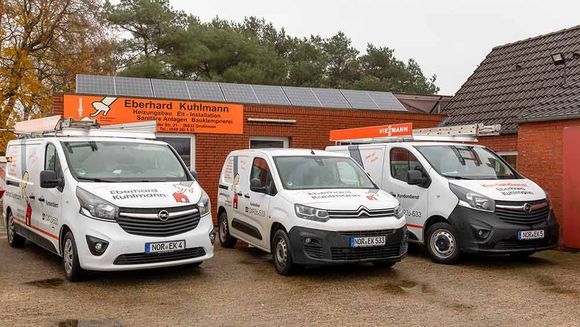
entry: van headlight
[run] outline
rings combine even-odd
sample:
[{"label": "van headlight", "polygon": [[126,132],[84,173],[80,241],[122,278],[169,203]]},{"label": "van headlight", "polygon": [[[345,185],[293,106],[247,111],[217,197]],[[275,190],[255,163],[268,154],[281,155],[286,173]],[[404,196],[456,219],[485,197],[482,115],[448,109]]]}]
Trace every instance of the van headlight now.
[{"label": "van headlight", "polygon": [[211,208],[210,198],[204,190],[202,190],[202,194],[198,203],[197,204],[200,215],[201,216],[203,216],[209,213]]},{"label": "van headlight", "polygon": [[78,199],[80,206],[80,213],[90,218],[112,221],[114,221],[118,215],[119,210],[117,206],[108,202],[93,194],[77,186],[76,191],[76,195]]},{"label": "van headlight", "polygon": [[404,212],[399,203],[394,209],[394,214],[395,218],[399,219],[403,218],[404,214]]},{"label": "van headlight", "polygon": [[321,222],[325,222],[329,220],[329,213],[325,210],[311,207],[299,204],[295,204],[295,208],[296,216],[299,218],[311,220]]},{"label": "van headlight", "polygon": [[495,205],[494,200],[478,193],[472,191],[468,189],[449,183],[449,186],[451,190],[460,200],[459,204],[462,205],[467,204],[471,207],[475,209],[487,211],[494,211]]}]

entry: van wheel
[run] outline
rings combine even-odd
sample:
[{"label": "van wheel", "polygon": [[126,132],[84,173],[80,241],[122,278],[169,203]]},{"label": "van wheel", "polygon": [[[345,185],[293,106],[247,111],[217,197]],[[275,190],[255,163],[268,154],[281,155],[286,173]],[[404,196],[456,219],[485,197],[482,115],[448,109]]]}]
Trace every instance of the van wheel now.
[{"label": "van wheel", "polygon": [[235,246],[237,242],[237,239],[230,235],[229,230],[228,220],[227,218],[227,214],[225,211],[220,214],[218,221],[219,227],[219,237],[220,243],[223,247],[230,248],[236,247]]},{"label": "van wheel", "polygon": [[278,273],[286,276],[291,275],[298,271],[298,266],[293,262],[292,255],[291,247],[289,239],[286,233],[283,229],[279,229],[274,235],[272,242],[273,246],[272,251],[272,255],[275,267]]},{"label": "van wheel", "polygon": [[447,223],[441,223],[434,223],[427,231],[426,246],[429,254],[432,260],[437,263],[448,264],[454,264],[460,259],[461,253],[456,231],[453,226]]},{"label": "van wheel", "polygon": [[15,223],[13,215],[10,213],[8,214],[7,225],[7,239],[10,246],[14,248],[20,248],[24,246],[26,241],[26,239],[22,236],[16,233],[15,228]]},{"label": "van wheel", "polygon": [[63,242],[63,265],[66,279],[70,282],[77,282],[82,280],[85,276],[85,272],[80,266],[77,249],[76,243],[73,235],[71,231],[68,231],[65,235]]}]

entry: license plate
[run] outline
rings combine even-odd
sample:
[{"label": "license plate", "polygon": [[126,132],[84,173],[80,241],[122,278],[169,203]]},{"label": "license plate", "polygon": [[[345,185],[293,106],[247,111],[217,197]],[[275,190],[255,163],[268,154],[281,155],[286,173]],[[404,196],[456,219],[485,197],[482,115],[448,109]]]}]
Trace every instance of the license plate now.
[{"label": "license plate", "polygon": [[544,230],[531,230],[527,231],[519,231],[518,234],[518,240],[525,240],[540,239],[544,238]]},{"label": "license plate", "polygon": [[174,251],[185,250],[185,240],[181,240],[179,241],[170,241],[162,242],[146,243],[145,246],[145,252],[148,253],[172,252]]},{"label": "license plate", "polygon": [[376,236],[372,237],[351,237],[350,240],[350,246],[351,248],[356,247],[363,247],[384,246],[386,243],[386,236]]}]

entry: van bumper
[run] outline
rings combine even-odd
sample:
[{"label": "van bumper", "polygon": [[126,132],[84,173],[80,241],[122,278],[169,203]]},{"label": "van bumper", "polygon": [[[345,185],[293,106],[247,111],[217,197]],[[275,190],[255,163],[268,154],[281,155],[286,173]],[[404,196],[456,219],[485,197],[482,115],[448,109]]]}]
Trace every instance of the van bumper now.
[{"label": "van bumper", "polygon": [[[115,222],[103,222],[79,215],[78,219],[83,219],[82,230],[77,229],[73,231],[77,245],[80,264],[83,269],[93,271],[113,271],[136,270],[184,265],[205,261],[213,257],[214,253],[214,247],[209,236],[213,229],[211,213],[201,217],[198,226],[192,230],[172,236],[162,237],[140,236],[127,233]],[[183,251],[177,251],[160,254],[145,254],[145,243],[184,240],[187,248]],[[105,251],[101,256],[92,255],[86,236],[96,237],[109,243]],[[163,257],[156,260],[150,260],[154,256]]]},{"label": "van bumper", "polygon": [[[559,236],[559,227],[551,211],[547,219],[543,222],[531,225],[524,225],[508,223],[503,221],[493,212],[486,212],[465,207],[458,205],[450,215],[449,220],[458,232],[458,237],[462,252],[470,253],[491,254],[506,254],[522,252],[534,252],[552,249],[557,247]],[[518,240],[518,231],[544,230],[544,238],[533,240]],[[483,230],[483,236],[477,235]]]},{"label": "van bumper", "polygon": [[[293,262],[302,265],[316,265],[350,263],[370,262],[377,261],[399,262],[407,253],[408,245],[408,232],[406,226],[398,229],[382,230],[385,232],[370,231],[350,232],[320,230],[302,227],[293,227],[288,233],[291,244]],[[386,244],[383,246],[350,248],[350,238],[358,236],[372,236],[377,236],[386,235]]]}]

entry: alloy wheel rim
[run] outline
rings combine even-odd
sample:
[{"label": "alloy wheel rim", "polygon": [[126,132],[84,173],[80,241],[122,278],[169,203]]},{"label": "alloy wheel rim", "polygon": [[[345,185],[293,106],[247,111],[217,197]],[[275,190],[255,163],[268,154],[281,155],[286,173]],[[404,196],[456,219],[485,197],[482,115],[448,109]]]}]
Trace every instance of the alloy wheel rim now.
[{"label": "alloy wheel rim", "polygon": [[288,256],[287,244],[283,238],[282,238],[277,242],[276,249],[276,258],[278,263],[282,266],[286,266],[286,263]]},{"label": "alloy wheel rim", "polygon": [[436,256],[443,258],[447,258],[451,257],[454,253],[456,248],[456,242],[454,237],[449,231],[445,230],[439,230],[432,234],[430,242],[431,247]]},{"label": "alloy wheel rim", "polygon": [[9,243],[12,243],[14,238],[15,233],[14,228],[14,220],[12,216],[10,216],[8,220],[8,235],[7,235]]},{"label": "alloy wheel rim", "polygon": [[226,242],[226,237],[228,225],[227,227],[227,220],[223,218],[222,217],[221,228],[219,229],[220,241],[222,242]]},{"label": "alloy wheel rim", "polygon": [[64,250],[64,254],[63,254],[65,269],[68,274],[72,271],[73,261],[73,254],[72,243],[71,239],[67,239],[65,243]]}]

